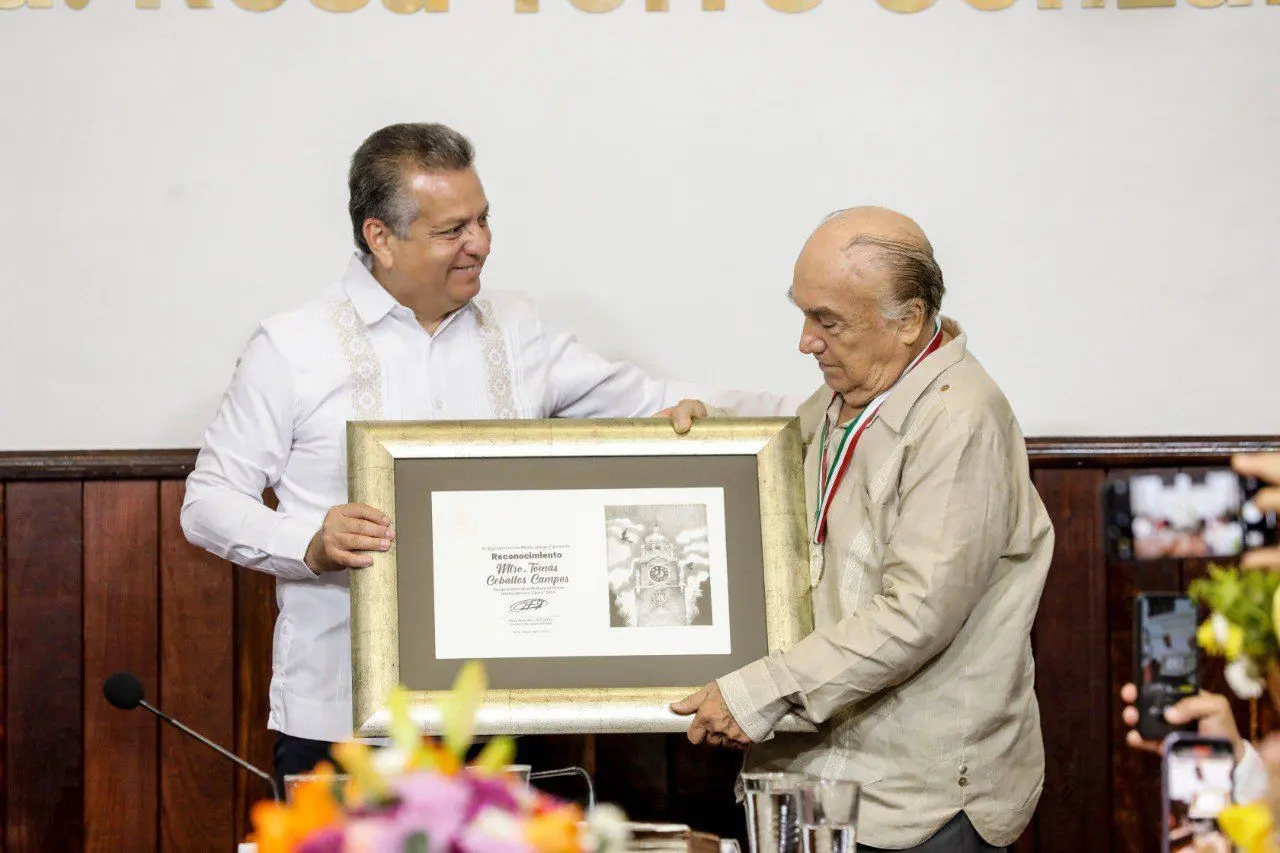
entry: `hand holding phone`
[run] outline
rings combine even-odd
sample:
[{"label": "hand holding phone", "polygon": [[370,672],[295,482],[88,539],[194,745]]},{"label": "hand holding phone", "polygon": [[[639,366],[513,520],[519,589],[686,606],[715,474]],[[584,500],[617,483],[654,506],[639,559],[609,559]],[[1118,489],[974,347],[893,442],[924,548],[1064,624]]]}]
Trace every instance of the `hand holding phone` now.
[{"label": "hand holding phone", "polygon": [[1196,636],[1199,610],[1188,596],[1172,593],[1143,593],[1136,596],[1134,606],[1134,684],[1137,688],[1136,707],[1139,713],[1136,728],[1143,739],[1150,741],[1162,741],[1170,732],[1194,727],[1194,723],[1174,727],[1165,718],[1165,710],[1179,701],[1199,692],[1199,652]]},{"label": "hand holding phone", "polygon": [[1235,761],[1232,745],[1227,740],[1175,732],[1166,740],[1163,759],[1163,811],[1165,828],[1162,847],[1163,853],[1178,853],[1182,851],[1211,851],[1215,853],[1231,853],[1233,845],[1218,825],[1217,818],[1225,808],[1233,802],[1233,776]]}]

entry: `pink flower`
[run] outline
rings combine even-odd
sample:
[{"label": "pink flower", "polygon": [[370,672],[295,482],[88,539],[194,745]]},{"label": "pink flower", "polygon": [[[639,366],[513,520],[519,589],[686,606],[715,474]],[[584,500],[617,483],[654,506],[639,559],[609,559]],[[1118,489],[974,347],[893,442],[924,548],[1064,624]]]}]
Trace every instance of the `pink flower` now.
[{"label": "pink flower", "polygon": [[401,801],[394,814],[395,823],[407,831],[424,831],[428,837],[431,851],[442,853],[451,849],[462,832],[468,820],[472,796],[464,777],[453,777],[430,773],[409,773],[394,781],[394,785]]},{"label": "pink flower", "polygon": [[518,815],[495,807],[486,807],[480,810],[464,831],[457,846],[460,853],[533,853],[533,849],[524,838],[525,820]]}]

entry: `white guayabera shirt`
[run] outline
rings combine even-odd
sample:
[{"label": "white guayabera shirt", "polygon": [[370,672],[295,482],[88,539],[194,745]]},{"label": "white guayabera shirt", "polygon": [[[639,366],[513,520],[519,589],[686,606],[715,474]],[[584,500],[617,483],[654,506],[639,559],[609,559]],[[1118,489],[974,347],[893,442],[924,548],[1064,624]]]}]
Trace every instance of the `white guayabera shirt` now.
[{"label": "white guayabera shirt", "polygon": [[[374,279],[363,258],[354,256],[343,279],[306,305],[264,321],[247,344],[187,482],[181,525],[190,541],[240,565],[276,575],[280,615],[275,626],[268,728],[300,737],[337,742],[352,736],[348,572],[314,575],[302,560],[329,507],[347,503],[346,422],[355,419],[460,419],[646,417],[686,397],[699,397],[748,415],[793,415],[799,399],[708,391],[650,379],[633,365],[606,361],[569,336],[546,334],[533,301],[520,293],[483,291],[481,297],[447,317],[432,336]],[[263,505],[260,495],[270,486],[279,499],[278,512]]]}]

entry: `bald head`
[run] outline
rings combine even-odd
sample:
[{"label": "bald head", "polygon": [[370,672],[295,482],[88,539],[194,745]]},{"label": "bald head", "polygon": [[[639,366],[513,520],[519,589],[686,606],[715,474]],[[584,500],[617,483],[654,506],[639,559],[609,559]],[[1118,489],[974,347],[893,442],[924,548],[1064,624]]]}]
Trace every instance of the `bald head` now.
[{"label": "bald head", "polygon": [[912,219],[900,213],[882,207],[862,206],[837,211],[825,217],[816,230],[815,235],[829,229],[835,237],[844,236],[848,241],[861,234],[897,241],[915,247],[921,251],[932,253],[932,247],[920,226]]},{"label": "bald head", "polygon": [[933,248],[920,226],[906,215],[881,207],[868,206],[845,209],[828,215],[809,238],[797,263],[797,271],[803,263],[810,270],[822,270],[826,276],[862,290],[874,287],[886,318],[901,320],[918,304],[928,321],[940,314],[942,297],[945,291],[942,274],[933,256]]},{"label": "bald head", "polygon": [[805,316],[799,351],[814,356],[828,386],[842,397],[850,409],[860,408],[891,387],[914,357],[923,351],[934,335],[934,321],[940,316],[943,282],[929,242],[916,222],[900,214],[878,207],[861,207],[840,211],[827,217],[807,241],[796,263],[790,298]]}]

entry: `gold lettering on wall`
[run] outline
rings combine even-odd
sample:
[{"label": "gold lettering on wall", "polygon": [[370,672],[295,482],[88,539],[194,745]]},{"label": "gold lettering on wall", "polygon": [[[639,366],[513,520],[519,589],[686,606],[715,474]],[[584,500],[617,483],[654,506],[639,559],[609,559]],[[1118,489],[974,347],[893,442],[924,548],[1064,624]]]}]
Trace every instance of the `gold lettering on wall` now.
[{"label": "gold lettering on wall", "polygon": [[[665,12],[669,11],[670,5],[670,0],[646,0],[645,5],[646,11],[651,12]],[[701,0],[701,7],[703,11],[723,11],[725,8],[725,0]]]},{"label": "gold lettering on wall", "polygon": [[[287,0],[170,0],[171,6],[184,2],[189,9],[211,9],[230,2],[243,11],[266,12],[280,8]],[[382,5],[391,12],[406,15],[420,12],[441,13],[451,11],[451,0],[382,0]],[[817,8],[823,0],[756,0],[779,13],[803,13]],[[882,8],[898,13],[918,13],[936,4],[937,0],[875,0]],[[618,10],[626,0],[558,0],[587,13],[603,13]],[[370,0],[310,0],[313,6],[324,11],[342,13],[358,11],[369,5]],[[1037,8],[1044,10],[1061,10],[1066,2],[1077,3],[1084,9],[1102,9],[1108,7],[1108,0],[1036,0]],[[1179,5],[1179,0],[1116,0],[1116,9],[1170,8]],[[35,9],[45,10],[54,8],[55,0],[0,0],[0,10]],[[1203,9],[1252,6],[1255,0],[1183,0],[1184,4]],[[1017,0],[965,0],[970,6],[985,11],[999,11],[1012,7]],[[698,5],[702,11],[725,11],[727,0],[675,0],[686,8]],[[540,0],[513,0],[514,11],[518,13],[538,13],[541,7]],[[644,11],[662,13],[671,11],[672,0],[644,0]],[[162,8],[164,0],[134,0],[136,9],[156,10]],[[62,0],[63,5],[74,10],[83,10],[92,0]],[[1280,0],[1256,0],[1270,6],[1280,6]],[[476,2],[497,2],[497,0],[476,0]]]},{"label": "gold lettering on wall", "polygon": [[332,12],[351,12],[359,10],[366,6],[370,0],[312,0],[313,5],[321,9]]},{"label": "gold lettering on wall", "polygon": [[906,14],[915,13],[922,11],[933,5],[936,0],[876,0],[882,7],[894,12]]},{"label": "gold lettering on wall", "polygon": [[385,7],[393,12],[401,14],[411,14],[424,11],[431,12],[449,12],[449,0],[382,0]]}]

